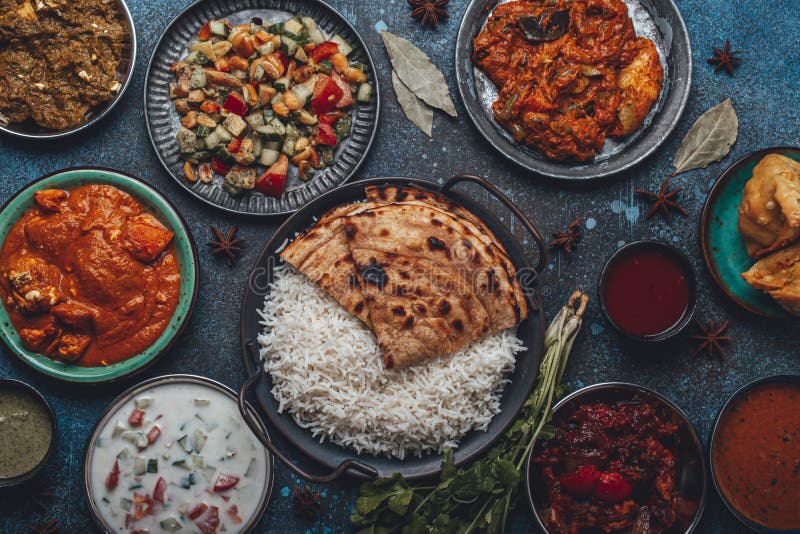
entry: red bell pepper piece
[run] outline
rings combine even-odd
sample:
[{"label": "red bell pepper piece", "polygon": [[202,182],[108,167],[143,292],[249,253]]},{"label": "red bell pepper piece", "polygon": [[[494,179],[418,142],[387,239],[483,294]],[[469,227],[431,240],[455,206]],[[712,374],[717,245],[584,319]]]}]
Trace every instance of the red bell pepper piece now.
[{"label": "red bell pepper piece", "polygon": [[328,58],[339,52],[339,48],[337,43],[330,41],[326,41],[316,46],[309,54],[309,58],[316,63]]},{"label": "red bell pepper piece", "polygon": [[204,534],[215,534],[220,523],[219,518],[219,509],[215,506],[211,506],[207,513],[201,518],[194,521],[200,531]]},{"label": "red bell pepper piece", "polygon": [[201,516],[208,508],[208,504],[201,502],[189,511],[188,515],[189,519],[193,520]]},{"label": "red bell pepper piece", "polygon": [[231,519],[234,524],[240,524],[243,522],[242,518],[238,514],[238,509],[237,505],[232,505],[227,511],[227,513]]},{"label": "red bell pepper piece", "polygon": [[238,152],[241,146],[242,142],[242,138],[233,138],[227,145],[226,147],[229,152],[234,153]]},{"label": "red bell pepper piece", "polygon": [[128,419],[129,425],[136,427],[141,426],[145,412],[135,407]]},{"label": "red bell pepper piece", "polygon": [[594,465],[580,466],[576,471],[561,474],[558,479],[563,489],[570,494],[577,497],[586,497],[591,495],[601,476],[601,473]]},{"label": "red bell pepper piece", "polygon": [[332,79],[335,81],[342,91],[342,98],[336,103],[336,108],[340,109],[347,108],[353,105],[354,100],[353,98],[352,89],[349,83],[342,78],[338,73],[334,72],[332,74]]},{"label": "red bell pepper piece", "polygon": [[204,41],[210,39],[211,35],[210,25],[210,21],[207,21],[201,28],[198,33],[198,39]]},{"label": "red bell pepper piece", "polygon": [[115,460],[114,465],[109,474],[105,482],[106,489],[113,489],[117,487],[119,480],[120,471],[119,466],[118,460]]},{"label": "red bell pepper piece", "polygon": [[153,496],[152,499],[163,504],[165,502],[164,497],[165,492],[167,488],[167,483],[163,477],[159,477],[153,492]]},{"label": "red bell pepper piece", "polygon": [[337,142],[336,135],[333,128],[331,124],[327,123],[320,122],[318,125],[316,140],[316,144],[321,145],[336,146]]},{"label": "red bell pepper piece", "polygon": [[224,474],[220,474],[217,479],[215,483],[213,488],[214,492],[220,492],[225,491],[234,487],[240,481],[239,477]]},{"label": "red bell pepper piece", "polygon": [[215,157],[211,157],[211,166],[213,171],[220,174],[225,175],[229,172],[229,166],[228,166]]},{"label": "red bell pepper piece", "polygon": [[618,473],[613,472],[611,473],[602,473],[594,490],[594,496],[598,499],[606,502],[613,503],[625,500],[632,494],[633,490],[632,486]]},{"label": "red bell pepper piece", "polygon": [[289,62],[289,58],[280,50],[276,50],[273,54],[283,65],[285,71],[288,66]]},{"label": "red bell pepper piece", "polygon": [[200,110],[208,114],[217,113],[220,109],[219,104],[212,100],[207,99],[200,106]]},{"label": "red bell pepper piece", "polygon": [[255,189],[265,195],[277,198],[281,198],[285,185],[286,177],[288,170],[288,158],[285,154],[281,154],[276,162],[262,174],[257,179],[255,185]]},{"label": "red bell pepper piece", "polygon": [[156,425],[151,428],[151,429],[147,434],[148,445],[153,443],[160,437],[161,433],[160,426]]},{"label": "red bell pepper piece", "polygon": [[248,109],[247,105],[239,94],[235,92],[228,93],[228,95],[223,106],[224,109],[230,112],[240,116],[244,116]]},{"label": "red bell pepper piece", "polygon": [[325,114],[318,117],[318,121],[321,123],[325,123],[331,125],[337,121],[345,116],[345,113],[339,111],[335,111],[330,113]]},{"label": "red bell pepper piece", "polygon": [[314,89],[311,101],[311,110],[318,115],[324,114],[334,110],[336,106],[343,96],[343,91],[333,78],[323,74],[319,74]]}]

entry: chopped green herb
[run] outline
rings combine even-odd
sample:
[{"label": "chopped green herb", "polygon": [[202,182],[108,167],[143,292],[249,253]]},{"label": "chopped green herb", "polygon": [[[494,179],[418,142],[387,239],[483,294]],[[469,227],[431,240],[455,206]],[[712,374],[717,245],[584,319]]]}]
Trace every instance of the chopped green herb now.
[{"label": "chopped green herb", "polygon": [[158,473],[158,460],[156,459],[148,459],[147,462],[147,472],[150,473]]}]

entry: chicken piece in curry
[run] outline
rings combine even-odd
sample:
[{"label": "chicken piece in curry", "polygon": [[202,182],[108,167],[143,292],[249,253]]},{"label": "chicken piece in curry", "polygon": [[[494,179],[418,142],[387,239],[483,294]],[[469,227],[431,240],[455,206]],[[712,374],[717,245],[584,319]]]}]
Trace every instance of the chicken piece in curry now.
[{"label": "chicken piece in curry", "polygon": [[492,105],[495,119],[510,131],[515,140],[533,147],[553,160],[589,162],[602,150],[606,137],[627,137],[639,128],[658,99],[663,85],[664,75],[658,52],[653,41],[636,35],[626,4],[621,0],[515,0],[498,6],[474,42],[473,60],[498,88],[498,98]]},{"label": "chicken piece in curry", "polygon": [[178,303],[180,292],[180,269],[172,239],[174,235],[130,195],[114,187],[105,185],[84,185],[70,191],[50,189],[35,192],[35,203],[12,227],[0,251],[0,291],[11,320],[26,348],[56,359],[88,367],[110,365],[138,354],[154,343],[169,324]]}]

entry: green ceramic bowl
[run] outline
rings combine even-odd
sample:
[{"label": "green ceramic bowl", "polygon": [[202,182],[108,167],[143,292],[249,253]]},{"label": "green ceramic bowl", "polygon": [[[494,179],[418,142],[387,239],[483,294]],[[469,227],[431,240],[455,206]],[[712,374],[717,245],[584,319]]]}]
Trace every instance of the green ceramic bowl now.
[{"label": "green ceramic bowl", "polygon": [[145,351],[122,362],[103,367],[83,367],[60,362],[30,351],[24,347],[16,330],[11,323],[5,307],[0,305],[0,331],[4,344],[24,362],[37,371],[51,377],[68,382],[93,383],[114,381],[141,371],[153,363],[168,350],[187,323],[193,308],[198,288],[198,259],[193,240],[182,217],[167,199],[141,180],[122,172],[103,168],[83,167],[62,170],[45,176],[27,185],[13,196],[0,211],[0,242],[4,242],[9,231],[19,218],[32,206],[35,191],[47,188],[56,188],[69,190],[84,184],[95,183],[112,185],[130,194],[146,207],[175,234],[174,240],[181,273],[180,299],[171,321],[156,342]]},{"label": "green ceramic bowl", "polygon": [[766,293],[753,288],[742,279],[740,275],[751,267],[754,261],[748,254],[743,240],[738,231],[738,210],[745,184],[752,176],[753,169],[764,156],[775,153],[800,161],[800,148],[788,147],[777,147],[759,150],[741,159],[728,168],[715,183],[706,200],[700,224],[700,236],[701,246],[706,264],[713,279],[725,294],[741,307],[760,316],[775,319],[787,319],[793,317],[785,311]]}]

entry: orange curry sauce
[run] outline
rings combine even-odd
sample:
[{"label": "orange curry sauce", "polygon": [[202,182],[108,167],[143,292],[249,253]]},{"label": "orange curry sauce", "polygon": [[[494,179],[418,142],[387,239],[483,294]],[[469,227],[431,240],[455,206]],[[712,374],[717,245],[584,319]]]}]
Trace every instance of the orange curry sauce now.
[{"label": "orange curry sauce", "polygon": [[797,503],[800,496],[800,384],[767,383],[755,387],[733,402],[725,411],[716,434],[712,460],[718,485],[731,504],[746,518],[772,529],[789,530],[800,529],[800,508]]},{"label": "orange curry sauce", "polygon": [[[473,62],[498,86],[499,96],[492,106],[496,120],[511,132],[516,140],[532,146],[554,160],[590,161],[603,147],[606,136],[626,137],[639,128],[659,96],[665,78],[658,52],[652,40],[636,35],[626,4],[621,0],[515,0],[498,6],[474,42]],[[531,28],[544,28],[545,37],[531,33]]]},{"label": "orange curry sauce", "polygon": [[166,328],[177,306],[180,292],[180,270],[172,239],[174,235],[130,195],[114,187],[105,185],[83,185],[69,192],[53,189],[36,191],[34,205],[12,227],[0,251],[0,291],[11,320],[27,349],[56,359],[87,367],[108,365],[130,358],[151,346]]}]

